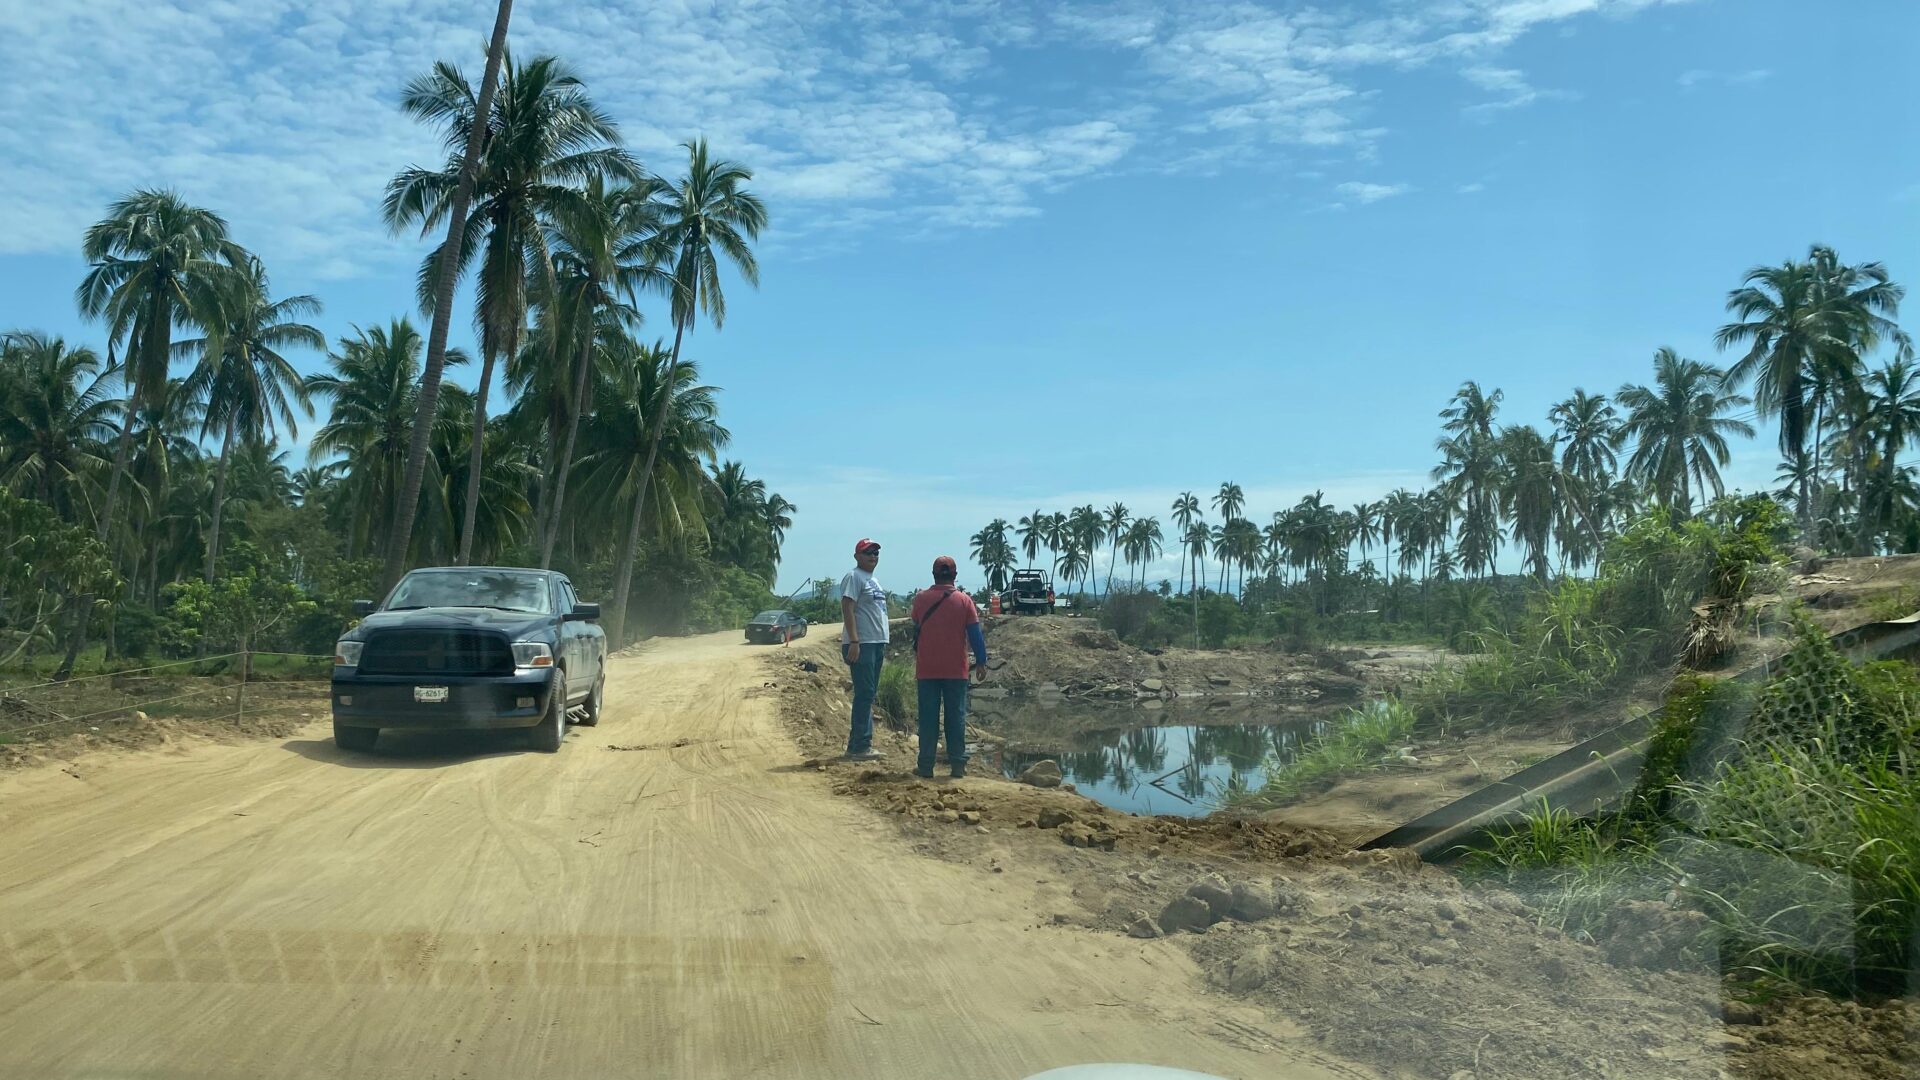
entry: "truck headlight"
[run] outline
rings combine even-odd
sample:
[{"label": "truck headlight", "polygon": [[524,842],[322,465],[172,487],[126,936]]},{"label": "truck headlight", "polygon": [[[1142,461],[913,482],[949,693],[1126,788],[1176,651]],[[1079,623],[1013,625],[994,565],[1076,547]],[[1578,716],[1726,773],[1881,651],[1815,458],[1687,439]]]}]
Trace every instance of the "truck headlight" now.
[{"label": "truck headlight", "polygon": [[359,665],[364,646],[364,642],[352,640],[338,640],[336,644],[333,662],[336,666],[346,666],[355,667]]},{"label": "truck headlight", "polygon": [[553,656],[549,646],[541,642],[514,642],[511,647],[513,652],[515,666],[521,668],[545,668],[553,666]]}]

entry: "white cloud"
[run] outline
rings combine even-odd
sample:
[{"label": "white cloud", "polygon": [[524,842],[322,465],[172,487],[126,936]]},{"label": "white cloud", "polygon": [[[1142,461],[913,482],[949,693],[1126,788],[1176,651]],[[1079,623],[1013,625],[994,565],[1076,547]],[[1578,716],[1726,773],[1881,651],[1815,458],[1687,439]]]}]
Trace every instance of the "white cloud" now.
[{"label": "white cloud", "polygon": [[1363,205],[1370,204],[1388,198],[1404,194],[1412,190],[1411,186],[1403,183],[1385,184],[1352,181],[1339,184],[1335,190],[1341,195],[1355,200]]},{"label": "white cloud", "polygon": [[1477,181],[1457,186],[1455,190],[1457,194],[1466,195],[1478,193],[1484,190],[1486,184]]},{"label": "white cloud", "polygon": [[[648,163],[670,170],[679,140],[703,133],[720,152],[754,167],[757,187],[774,199],[774,242],[880,226],[924,229],[994,225],[1036,215],[1047,193],[1118,168],[1208,175],[1229,168],[1274,166],[1300,147],[1315,147],[1346,167],[1371,162],[1390,129],[1371,117],[1383,106],[1383,75],[1428,64],[1456,64],[1504,110],[1545,95],[1495,59],[1529,29],[1585,16],[1630,14],[1655,0],[1457,0],[1375,16],[1174,0],[1055,4],[1028,0],[769,0],[750,5],[585,1],[516,10],[511,40],[519,57],[552,51],[572,63]],[[6,2],[0,160],[0,253],[68,251],[109,200],[136,186],[172,186],[231,217],[238,235],[277,266],[291,260],[316,273],[342,275],[414,262],[423,244],[389,238],[377,217],[383,183],[401,167],[440,159],[438,140],[396,110],[401,84],[444,57],[476,76],[487,19],[471,5],[394,0],[94,0],[85,4],[31,4]]]},{"label": "white cloud", "polygon": [[1469,116],[1484,120],[1497,112],[1525,107],[1543,99],[1574,100],[1578,95],[1562,90],[1538,90],[1530,84],[1521,70],[1509,68],[1500,68],[1487,65],[1472,65],[1461,70],[1461,76],[1476,86],[1495,95],[1493,99],[1467,106],[1463,111]]}]

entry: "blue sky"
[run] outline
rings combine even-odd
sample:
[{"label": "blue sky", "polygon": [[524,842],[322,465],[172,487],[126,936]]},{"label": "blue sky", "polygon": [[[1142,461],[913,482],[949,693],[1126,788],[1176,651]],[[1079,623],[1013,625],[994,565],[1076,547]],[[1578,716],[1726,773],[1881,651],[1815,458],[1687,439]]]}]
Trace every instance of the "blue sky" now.
[{"label": "blue sky", "polygon": [[[515,51],[557,53],[573,62],[649,166],[671,173],[676,141],[703,132],[719,152],[750,165],[772,212],[758,293],[734,283],[725,330],[699,327],[689,350],[724,393],[732,453],[800,506],[782,582],[842,572],[860,535],[888,544],[881,580],[903,588],[990,518],[1115,500],[1163,516],[1176,493],[1240,482],[1258,519],[1318,487],[1342,505],[1425,481],[1439,410],[1463,378],[1506,390],[1505,421],[1536,422],[1576,385],[1600,392],[1646,378],[1656,346],[1709,360],[1725,294],[1751,265],[1800,255],[1816,240],[1914,281],[1920,266],[1920,147],[1910,134],[1920,7],[1899,0],[1814,5],[1776,0],[1494,0],[1306,6],[1166,2],[1026,5],[1013,2],[660,4],[523,2],[515,6]],[[322,295],[329,337],[409,311],[421,240],[387,235],[376,216],[383,181],[404,165],[435,160],[437,139],[397,113],[399,86],[441,56],[476,70],[493,6],[487,2],[0,0],[0,109],[0,326],[42,328],[98,344],[72,308],[80,232],[121,191],[166,185],[229,216],[238,239],[264,256],[278,292]],[[1772,430],[1738,450],[1730,478],[1753,487],[1773,474]]]}]

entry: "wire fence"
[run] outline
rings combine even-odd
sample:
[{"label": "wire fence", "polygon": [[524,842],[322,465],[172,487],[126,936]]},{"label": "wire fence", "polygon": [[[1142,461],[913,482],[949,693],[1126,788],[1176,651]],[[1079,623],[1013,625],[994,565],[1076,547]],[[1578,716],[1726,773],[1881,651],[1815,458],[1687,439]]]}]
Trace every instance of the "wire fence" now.
[{"label": "wire fence", "polygon": [[107,725],[137,725],[157,719],[188,720],[203,724],[244,724],[250,714],[283,713],[301,704],[312,706],[325,699],[320,681],[331,669],[331,655],[247,650],[137,667],[67,679],[0,688],[0,744],[81,732],[99,732]]}]

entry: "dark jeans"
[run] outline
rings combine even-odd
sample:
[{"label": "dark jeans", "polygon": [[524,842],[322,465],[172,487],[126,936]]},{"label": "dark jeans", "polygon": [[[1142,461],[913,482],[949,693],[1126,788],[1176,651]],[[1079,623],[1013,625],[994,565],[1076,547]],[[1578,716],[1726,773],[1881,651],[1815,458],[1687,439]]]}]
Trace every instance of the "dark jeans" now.
[{"label": "dark jeans", "polygon": [[965,721],[967,706],[968,679],[918,679],[918,772],[930,773],[934,767],[941,730],[941,712],[944,705],[945,717],[944,728],[949,766],[956,773],[962,770],[967,760]]},{"label": "dark jeans", "polygon": [[[862,644],[858,661],[848,661],[853,687],[853,694],[847,754],[863,753],[871,749],[873,733],[872,709],[877,692],[887,642],[867,642]],[[844,642],[842,646],[843,661],[850,651]]]}]

